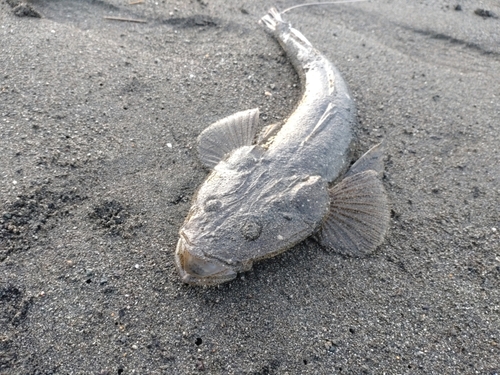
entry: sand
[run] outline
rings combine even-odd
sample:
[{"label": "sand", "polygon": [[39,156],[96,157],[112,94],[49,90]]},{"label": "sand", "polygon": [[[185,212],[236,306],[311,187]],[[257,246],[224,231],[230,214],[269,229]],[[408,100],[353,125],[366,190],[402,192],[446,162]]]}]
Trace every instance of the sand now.
[{"label": "sand", "polygon": [[[357,100],[360,128],[355,157],[384,138],[387,151],[384,180],[391,204],[391,226],[384,242],[373,255],[363,259],[347,258],[323,249],[311,239],[275,258],[264,261],[230,283],[208,289],[181,284],[173,259],[178,230],[189,210],[191,197],[208,173],[196,158],[196,136],[210,123],[235,112],[259,106],[263,126],[285,119],[300,98],[299,79],[278,45],[256,21],[275,3],[264,1],[229,2],[220,0],[176,1],[168,0],[129,5],[127,0],[71,1],[36,0],[27,5],[0,1],[0,350],[0,374],[18,374],[378,374],[495,374],[500,372],[500,24],[498,2],[492,0],[464,2],[384,0],[355,4],[303,8],[286,14],[288,19],[339,68]],[[298,2],[278,2],[281,8]]]}]

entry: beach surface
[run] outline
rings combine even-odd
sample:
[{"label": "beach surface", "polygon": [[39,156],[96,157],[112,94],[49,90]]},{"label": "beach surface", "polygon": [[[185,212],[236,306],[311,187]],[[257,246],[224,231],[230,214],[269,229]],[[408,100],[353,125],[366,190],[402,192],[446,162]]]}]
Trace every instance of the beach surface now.
[{"label": "beach surface", "polygon": [[157,0],[130,5],[128,0],[0,1],[0,374],[403,374],[500,374],[500,135],[500,6],[496,0],[438,1],[383,0],[349,4],[300,8],[284,16],[336,65],[347,82],[357,103],[360,124],[354,158],[385,139],[386,156],[383,180],[391,205],[391,224],[384,242],[371,256],[362,259],[343,257],[308,239],[280,256],[260,262],[230,283],[207,288],[182,285],[173,260],[179,229],[189,209],[191,198],[208,173],[196,156],[196,136],[210,124],[237,111],[260,107],[262,127],[286,119],[302,95],[299,79],[279,45],[257,22],[274,4],[282,9],[299,3],[290,1]]}]

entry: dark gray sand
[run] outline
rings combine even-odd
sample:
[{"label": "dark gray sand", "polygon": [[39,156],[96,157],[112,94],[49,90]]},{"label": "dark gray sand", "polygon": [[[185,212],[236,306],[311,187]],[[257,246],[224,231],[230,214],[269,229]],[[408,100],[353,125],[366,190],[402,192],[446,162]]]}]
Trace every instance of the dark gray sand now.
[{"label": "dark gray sand", "polygon": [[[264,1],[229,2],[221,0],[176,1],[168,0],[129,5],[127,0],[32,1],[29,6],[0,0],[0,374],[361,374],[496,374],[500,372],[500,38],[500,5],[496,0],[443,1],[383,0],[357,4],[303,8],[286,17],[338,66],[356,98],[361,125],[356,157],[384,138],[388,147],[384,183],[391,201],[392,222],[385,241],[373,255],[365,259],[346,258],[326,251],[310,239],[274,259],[265,260],[231,283],[211,288],[190,287],[180,283],[173,256],[178,230],[190,206],[191,197],[207,173],[195,156],[195,138],[208,124],[237,111],[260,106],[263,125],[286,118],[301,95],[298,78],[278,45],[256,22],[275,3]],[[139,23],[110,20],[104,16],[146,21]],[[281,8],[298,2],[279,1]]]}]

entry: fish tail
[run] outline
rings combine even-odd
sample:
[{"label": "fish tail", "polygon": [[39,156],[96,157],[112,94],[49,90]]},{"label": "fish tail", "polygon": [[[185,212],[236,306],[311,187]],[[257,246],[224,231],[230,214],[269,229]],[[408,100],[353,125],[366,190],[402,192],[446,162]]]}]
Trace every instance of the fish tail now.
[{"label": "fish tail", "polygon": [[281,25],[287,25],[287,24],[283,19],[280,12],[274,7],[268,11],[268,14],[261,18],[262,19],[258,22],[265,25],[269,30],[273,32],[277,30],[280,24]]},{"label": "fish tail", "polygon": [[[286,43],[285,40],[287,40],[289,35],[293,35],[297,39],[307,46],[312,46],[310,42],[297,30],[291,27],[290,23],[282,19],[281,13],[277,9],[273,7],[268,12],[268,14],[261,18],[260,23],[267,27],[270,32],[274,33],[277,37],[282,43]],[[284,48],[286,51],[287,49],[285,46]]]}]

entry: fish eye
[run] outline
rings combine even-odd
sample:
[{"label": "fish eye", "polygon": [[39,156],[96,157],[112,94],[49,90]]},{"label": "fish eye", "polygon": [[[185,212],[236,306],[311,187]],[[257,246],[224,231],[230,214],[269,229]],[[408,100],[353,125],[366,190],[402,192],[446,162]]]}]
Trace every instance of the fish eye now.
[{"label": "fish eye", "polygon": [[222,204],[220,201],[220,200],[214,198],[210,198],[205,202],[204,209],[207,212],[211,212],[219,210],[221,208]]},{"label": "fish eye", "polygon": [[247,219],[243,224],[240,229],[240,231],[244,238],[250,241],[256,240],[260,236],[262,229],[262,225],[257,221],[253,219]]}]

